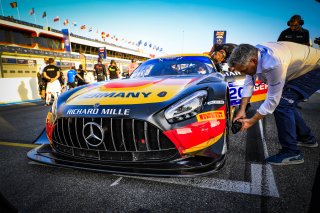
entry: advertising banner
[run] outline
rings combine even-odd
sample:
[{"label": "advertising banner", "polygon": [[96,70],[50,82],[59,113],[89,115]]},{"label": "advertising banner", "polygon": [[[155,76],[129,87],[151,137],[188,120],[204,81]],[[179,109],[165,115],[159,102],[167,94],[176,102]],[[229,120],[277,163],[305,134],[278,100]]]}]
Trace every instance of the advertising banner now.
[{"label": "advertising banner", "polygon": [[65,51],[67,52],[71,52],[71,44],[69,36],[69,32],[68,29],[62,29],[63,38],[64,42]]},{"label": "advertising banner", "polygon": [[226,37],[227,31],[223,31],[219,30],[221,31],[214,31],[213,45],[218,44],[218,45],[223,44],[227,43],[226,42]]},{"label": "advertising banner", "polygon": [[104,47],[100,47],[99,49],[98,56],[99,58],[106,59],[107,55],[106,48]]}]

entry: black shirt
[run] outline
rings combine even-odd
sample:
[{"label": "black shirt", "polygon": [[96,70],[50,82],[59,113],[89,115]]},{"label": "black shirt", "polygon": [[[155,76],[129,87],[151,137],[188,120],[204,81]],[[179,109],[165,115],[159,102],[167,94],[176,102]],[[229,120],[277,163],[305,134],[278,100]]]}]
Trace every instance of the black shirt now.
[{"label": "black shirt", "polygon": [[110,74],[110,79],[117,79],[118,78],[118,74],[117,73],[118,68],[119,67],[110,65],[108,68],[108,70]]},{"label": "black shirt", "polygon": [[97,75],[106,75],[106,69],[104,64],[95,64],[94,68]]},{"label": "black shirt", "polygon": [[43,73],[46,73],[48,77],[53,78],[54,78],[58,75],[59,69],[57,66],[53,65],[49,65],[45,67],[43,71]]},{"label": "black shirt", "polygon": [[278,41],[288,41],[296,43],[303,44],[310,46],[310,44],[309,31],[303,28],[297,31],[293,31],[289,28],[285,29],[287,30],[282,31],[278,39]]}]

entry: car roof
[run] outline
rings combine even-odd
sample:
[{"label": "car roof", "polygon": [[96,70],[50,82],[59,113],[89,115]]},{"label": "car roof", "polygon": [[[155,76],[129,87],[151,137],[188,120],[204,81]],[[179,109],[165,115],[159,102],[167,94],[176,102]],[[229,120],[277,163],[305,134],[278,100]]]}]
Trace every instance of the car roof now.
[{"label": "car roof", "polygon": [[182,56],[180,57],[193,56],[201,56],[206,57],[210,59],[209,55],[205,54],[200,54],[190,53],[187,53],[183,54],[175,54],[167,55],[159,57],[156,58],[168,58],[177,57]]}]

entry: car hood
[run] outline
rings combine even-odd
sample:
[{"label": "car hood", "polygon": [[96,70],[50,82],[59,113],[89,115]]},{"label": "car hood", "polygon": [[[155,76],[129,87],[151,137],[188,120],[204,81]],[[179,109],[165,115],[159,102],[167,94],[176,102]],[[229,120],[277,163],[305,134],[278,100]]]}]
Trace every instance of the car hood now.
[{"label": "car hood", "polygon": [[124,80],[114,80],[91,85],[77,91],[68,98],[65,105],[93,105],[97,103],[101,105],[128,105],[154,103],[162,102],[167,101],[176,96],[180,92],[190,85],[193,82],[200,78],[193,76],[188,77],[176,76],[178,77],[156,78],[126,79]]}]

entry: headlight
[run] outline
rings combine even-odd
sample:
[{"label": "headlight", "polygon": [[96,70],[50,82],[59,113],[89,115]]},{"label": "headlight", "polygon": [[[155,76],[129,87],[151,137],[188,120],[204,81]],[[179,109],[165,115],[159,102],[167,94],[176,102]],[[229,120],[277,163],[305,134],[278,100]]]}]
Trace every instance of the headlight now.
[{"label": "headlight", "polygon": [[207,95],[207,91],[205,90],[200,90],[174,104],[166,110],[165,111],[165,116],[169,123],[172,123],[188,119],[195,116],[196,115],[200,112],[201,112],[203,108],[203,104],[206,99]]},{"label": "headlight", "polygon": [[53,122],[56,118],[57,116],[57,99],[55,99],[52,105],[51,112],[52,112],[53,120]]}]

